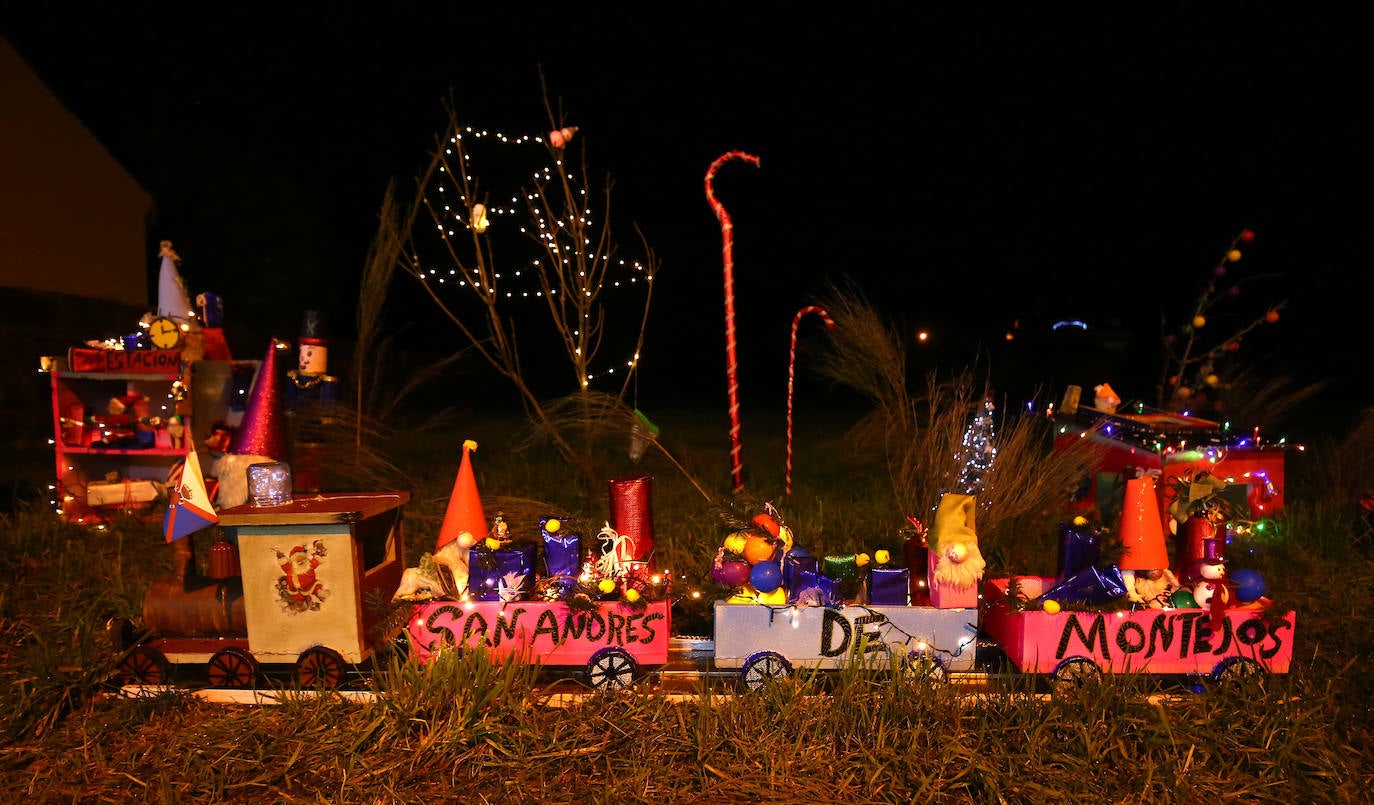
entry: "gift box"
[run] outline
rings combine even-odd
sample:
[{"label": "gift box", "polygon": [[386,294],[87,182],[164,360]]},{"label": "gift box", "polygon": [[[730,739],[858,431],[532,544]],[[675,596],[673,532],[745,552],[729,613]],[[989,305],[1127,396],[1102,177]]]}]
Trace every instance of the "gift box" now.
[{"label": "gift box", "polygon": [[905,567],[875,567],[870,571],[869,588],[869,603],[876,605],[906,606],[909,602],[909,589],[910,569]]},{"label": "gift box", "polygon": [[1098,567],[1089,567],[1059,582],[1045,591],[1035,600],[1042,604],[1046,600],[1053,600],[1061,604],[1088,605],[1103,605],[1127,595],[1125,584],[1121,571],[1115,564]]},{"label": "gift box", "polygon": [[544,565],[546,575],[553,576],[562,574],[575,577],[580,573],[581,541],[580,535],[571,532],[565,533],[561,531],[554,534],[542,529],[541,534],[543,549]]},{"label": "gift box", "polygon": [[1078,526],[1064,522],[1059,527],[1060,538],[1059,547],[1059,571],[1058,576],[1059,580],[1067,579],[1086,569],[1094,566],[1098,563],[1100,556],[1099,534],[1089,526]]},{"label": "gift box", "polygon": [[857,556],[853,554],[847,555],[830,555],[823,557],[820,563],[820,571],[823,575],[841,582],[844,600],[853,600],[858,596],[864,579],[858,568]]},{"label": "gift box", "polygon": [[88,506],[120,507],[128,509],[139,508],[149,505],[158,499],[159,490],[153,481],[137,479],[125,479],[120,481],[110,482],[92,482],[86,486],[86,502]]},{"label": "gift box", "polygon": [[522,544],[512,544],[502,549],[492,550],[473,550],[470,556],[470,585],[477,601],[513,601],[526,600],[532,592],[535,579],[534,566],[537,546],[532,543]]},{"label": "gift box", "polygon": [[793,589],[796,585],[799,573],[806,571],[816,575],[819,571],[819,563],[816,557],[810,555],[789,553],[785,558],[782,566],[783,586],[789,590]]},{"label": "gift box", "polygon": [[798,570],[795,577],[795,584],[787,589],[789,603],[802,605],[839,607],[843,605],[845,600],[841,581],[813,571]]}]

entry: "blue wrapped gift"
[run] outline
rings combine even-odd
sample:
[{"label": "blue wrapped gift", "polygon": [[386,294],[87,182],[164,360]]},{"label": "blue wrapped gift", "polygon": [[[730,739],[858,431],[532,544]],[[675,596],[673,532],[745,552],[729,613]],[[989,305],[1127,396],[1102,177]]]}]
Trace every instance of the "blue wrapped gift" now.
[{"label": "blue wrapped gift", "polygon": [[783,586],[790,591],[795,587],[797,575],[802,571],[807,571],[813,574],[818,573],[818,559],[808,554],[794,550],[786,555],[782,566]]},{"label": "blue wrapped gift", "polygon": [[1118,565],[1106,565],[1087,568],[1060,582],[1044,592],[1034,601],[1039,604],[1051,599],[1061,604],[1102,605],[1127,595],[1124,579]]},{"label": "blue wrapped gift", "polygon": [[1058,580],[1062,581],[1072,578],[1081,572],[1097,565],[1100,557],[1099,533],[1088,526],[1079,526],[1069,523],[1060,523],[1059,528],[1059,567]]},{"label": "blue wrapped gift", "polygon": [[801,570],[795,575],[795,584],[788,588],[788,600],[790,604],[810,606],[823,606],[838,607],[843,605],[844,599],[841,581],[816,572]]},{"label": "blue wrapped gift", "polygon": [[495,550],[472,551],[470,557],[470,587],[476,600],[487,601],[513,601],[526,600],[533,591],[535,579],[534,566],[537,546],[532,543],[512,543],[501,549]]},{"label": "blue wrapped gift", "polygon": [[872,568],[870,576],[869,593],[869,603],[876,605],[906,606],[909,602],[909,588],[910,570],[905,567],[886,566]]},{"label": "blue wrapped gift", "polygon": [[547,576],[566,575],[575,577],[581,572],[581,536],[575,533],[560,531],[552,533],[541,528],[545,572]]}]

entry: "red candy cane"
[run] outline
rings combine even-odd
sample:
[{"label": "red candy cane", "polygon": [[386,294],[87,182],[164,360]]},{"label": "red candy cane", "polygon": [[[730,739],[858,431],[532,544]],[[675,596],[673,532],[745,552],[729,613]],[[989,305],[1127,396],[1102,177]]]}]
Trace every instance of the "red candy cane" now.
[{"label": "red candy cane", "polygon": [[758,167],[759,157],[738,150],[728,152],[717,158],[710,166],[705,177],[706,196],[721,225],[723,245],[725,309],[727,364],[732,470],[734,490],[738,491],[743,488],[741,453],[734,300],[732,223],[728,211],[716,200],[712,187],[716,172],[724,163],[734,159],[744,160]]},{"label": "red candy cane", "polygon": [[820,316],[829,331],[836,325],[828,313],[821,306],[807,306],[800,309],[796,314],[793,321],[791,331],[787,402],[786,465],[785,496],[790,498],[792,470],[792,439],[793,401],[798,328],[803,317],[808,314],[815,314]]}]

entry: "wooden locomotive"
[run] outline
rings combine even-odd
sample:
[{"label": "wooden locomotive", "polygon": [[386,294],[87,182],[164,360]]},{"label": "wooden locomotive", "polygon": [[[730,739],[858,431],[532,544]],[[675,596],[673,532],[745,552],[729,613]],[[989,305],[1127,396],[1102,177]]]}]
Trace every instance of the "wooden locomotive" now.
[{"label": "wooden locomotive", "polygon": [[123,656],[118,668],[126,684],[161,684],[168,681],[174,666],[204,664],[211,686],[247,689],[256,685],[265,666],[290,667],[295,682],[304,687],[337,687],[344,682],[350,667],[364,663],[397,638],[404,624],[380,606],[398,586],[405,563],[401,511],[410,494],[398,493],[317,495],[274,506],[240,505],[218,513],[226,535],[211,547],[207,574],[197,573],[190,536],[171,543],[179,569],[175,576],[156,581],[146,593],[142,611],[145,635],[136,640],[128,623],[113,623]]}]

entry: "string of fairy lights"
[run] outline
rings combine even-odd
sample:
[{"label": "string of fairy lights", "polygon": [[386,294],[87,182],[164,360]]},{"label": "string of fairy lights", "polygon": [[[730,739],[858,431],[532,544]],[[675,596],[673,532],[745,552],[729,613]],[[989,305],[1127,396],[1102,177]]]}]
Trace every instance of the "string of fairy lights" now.
[{"label": "string of fairy lights", "polygon": [[[435,220],[435,232],[446,245],[452,259],[449,266],[415,256],[411,274],[433,288],[453,288],[473,293],[488,306],[542,301],[557,323],[568,322],[562,332],[568,353],[580,370],[583,389],[596,380],[635,370],[641,357],[636,348],[627,358],[602,364],[594,359],[604,314],[593,307],[603,292],[642,292],[653,279],[653,267],[640,260],[617,258],[608,243],[594,244],[586,235],[600,225],[586,205],[587,193],[572,173],[566,171],[560,152],[577,130],[572,126],[540,135],[510,135],[468,126],[454,133],[444,147],[441,163],[436,167],[432,190],[424,200]],[[501,204],[480,193],[467,143],[490,143],[503,147],[534,148],[554,161],[523,174],[534,186],[509,195]],[[539,244],[540,254],[520,259],[506,271],[492,267],[492,237],[518,235]],[[555,214],[543,188],[556,181],[565,188],[567,215]],[[460,235],[471,237],[474,256],[470,265],[458,257],[456,244]],[[516,307],[512,316],[530,310]]]}]

